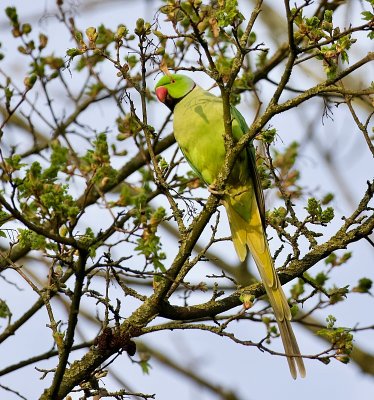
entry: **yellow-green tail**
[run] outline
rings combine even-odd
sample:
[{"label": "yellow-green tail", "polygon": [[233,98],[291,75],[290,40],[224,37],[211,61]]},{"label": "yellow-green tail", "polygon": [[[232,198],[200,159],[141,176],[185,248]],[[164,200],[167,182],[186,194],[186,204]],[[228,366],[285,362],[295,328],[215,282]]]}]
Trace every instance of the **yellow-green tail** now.
[{"label": "yellow-green tail", "polygon": [[289,306],[278,277],[275,270],[260,216],[255,197],[253,195],[250,220],[246,221],[234,208],[232,199],[227,198],[223,201],[227,212],[232,234],[232,239],[237,253],[241,261],[245,260],[248,247],[255,261],[279,327],[281,337],[287,358],[290,371],[293,378],[297,379],[297,368],[301,377],[305,377],[306,371],[294,333],[291,324],[291,314]]}]

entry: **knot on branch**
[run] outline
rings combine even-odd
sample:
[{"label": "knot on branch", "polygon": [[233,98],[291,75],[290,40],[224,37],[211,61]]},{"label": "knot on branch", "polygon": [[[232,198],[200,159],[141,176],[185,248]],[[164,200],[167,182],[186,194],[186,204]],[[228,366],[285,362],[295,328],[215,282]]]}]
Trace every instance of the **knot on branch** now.
[{"label": "knot on branch", "polygon": [[136,351],[136,344],[131,339],[140,335],[140,329],[136,327],[131,327],[127,330],[125,332],[120,330],[119,328],[112,328],[106,327],[102,332],[95,340],[95,345],[98,349],[100,353],[112,353],[118,351],[126,351],[129,356],[135,355]]}]

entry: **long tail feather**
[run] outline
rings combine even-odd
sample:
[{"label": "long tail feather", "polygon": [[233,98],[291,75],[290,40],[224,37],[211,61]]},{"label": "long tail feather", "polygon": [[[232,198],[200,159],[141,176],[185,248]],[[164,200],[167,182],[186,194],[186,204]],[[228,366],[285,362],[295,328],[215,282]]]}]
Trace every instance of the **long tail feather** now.
[{"label": "long tail feather", "polygon": [[273,262],[263,228],[255,197],[253,196],[253,204],[250,221],[246,221],[234,208],[230,198],[225,199],[224,203],[228,216],[232,233],[233,242],[237,253],[241,261],[245,259],[248,247],[255,261],[277,321],[281,337],[287,358],[290,371],[293,378],[297,378],[297,368],[301,377],[305,377],[306,373],[304,364],[291,324],[291,314],[289,306],[273,264]]}]

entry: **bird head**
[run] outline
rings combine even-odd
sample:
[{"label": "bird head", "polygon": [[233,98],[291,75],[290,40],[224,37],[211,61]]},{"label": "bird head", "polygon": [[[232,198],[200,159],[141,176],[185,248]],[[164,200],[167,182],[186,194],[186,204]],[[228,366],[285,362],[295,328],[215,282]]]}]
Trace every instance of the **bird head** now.
[{"label": "bird head", "polygon": [[162,77],[158,82],[155,87],[155,92],[158,100],[165,104],[172,112],[176,104],[184,97],[194,89],[195,85],[194,81],[190,78],[184,75],[180,74],[169,74]]}]

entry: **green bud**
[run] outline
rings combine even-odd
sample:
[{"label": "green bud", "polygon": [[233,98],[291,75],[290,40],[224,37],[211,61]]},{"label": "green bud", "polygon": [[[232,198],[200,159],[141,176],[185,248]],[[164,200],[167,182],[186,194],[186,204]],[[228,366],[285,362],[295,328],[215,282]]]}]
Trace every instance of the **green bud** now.
[{"label": "green bud", "polygon": [[329,23],[332,23],[333,11],[331,10],[325,10],[324,16],[324,20]]},{"label": "green bud", "polygon": [[18,27],[14,27],[12,30],[12,34],[16,39],[16,37],[20,37],[22,34],[19,28]]},{"label": "green bud", "polygon": [[119,25],[117,31],[115,35],[115,38],[118,40],[123,38],[128,34],[128,30],[126,26],[122,25]]},{"label": "green bud", "polygon": [[299,308],[295,303],[290,309],[292,317],[294,318],[297,314],[299,312]]},{"label": "green bud", "polygon": [[135,32],[138,31],[142,31],[144,27],[144,20],[143,18],[139,18],[136,22],[136,27]]},{"label": "green bud", "polygon": [[146,36],[147,34],[148,36],[151,32],[151,24],[148,22],[146,22],[144,26]]},{"label": "green bud", "polygon": [[82,42],[83,40],[83,36],[81,32],[77,30],[76,32],[75,30],[75,37],[78,42]]},{"label": "green bud", "polygon": [[348,364],[350,360],[349,356],[345,355],[341,356],[336,356],[335,359],[345,364]]},{"label": "green bud", "polygon": [[165,171],[169,166],[168,162],[162,157],[159,161],[159,166],[162,171]]},{"label": "green bud", "polygon": [[372,288],[372,284],[373,284],[372,280],[367,278],[361,278],[359,281],[357,286],[352,289],[353,292],[360,293],[369,293],[370,289]]},{"label": "green bud", "polygon": [[18,25],[18,17],[17,12],[15,7],[7,7],[5,10],[5,12],[8,17],[11,21],[13,25]]},{"label": "green bud", "polygon": [[326,205],[330,203],[334,198],[334,194],[330,193],[327,194],[323,197],[321,201],[322,205]]},{"label": "green bud", "polygon": [[333,24],[326,21],[323,21],[322,24],[322,29],[330,33],[331,33],[333,28]]},{"label": "green bud", "polygon": [[37,76],[34,74],[30,76],[25,78],[24,80],[24,84],[27,90],[31,89],[33,87],[37,79]]},{"label": "green bud", "polygon": [[98,35],[96,28],[92,27],[90,27],[86,29],[86,34],[90,42],[95,43],[97,39]]},{"label": "green bud", "polygon": [[48,37],[45,35],[41,33],[40,35],[39,33],[39,50],[40,50],[44,49],[47,45],[48,41]]},{"label": "green bud", "polygon": [[334,217],[334,209],[332,207],[328,207],[326,210],[321,213],[321,215],[320,219],[322,223],[329,223]]},{"label": "green bud", "polygon": [[240,301],[242,301],[244,309],[246,310],[250,309],[253,305],[254,299],[255,301],[255,296],[247,293],[242,293],[240,297]]},{"label": "green bud", "polygon": [[149,35],[151,32],[151,25],[149,22],[145,22],[144,19],[140,18],[139,18],[136,23],[135,33],[139,36],[142,35]]},{"label": "green bud", "polygon": [[277,133],[277,132],[275,128],[273,128],[261,132],[259,136],[259,139],[267,143],[272,143]]},{"label": "green bud", "polygon": [[31,32],[32,28],[30,24],[26,23],[22,25],[22,33],[27,35],[28,34]]},{"label": "green bud", "polygon": [[361,11],[362,19],[367,21],[371,21],[374,17],[373,13],[372,13],[369,11],[363,11],[362,13]]},{"label": "green bud", "polygon": [[82,51],[76,48],[71,48],[66,51],[67,56],[68,56],[72,58],[78,55],[81,55],[82,53]]},{"label": "green bud", "polygon": [[309,198],[308,200],[308,204],[306,208],[306,209],[311,216],[315,216],[321,213],[321,208],[318,202],[315,198]]},{"label": "green bud", "polygon": [[[4,300],[0,300],[0,318],[10,318],[12,314],[7,304]],[[0,236],[4,237],[3,235]],[[1,233],[3,233],[2,231]]]},{"label": "green bud", "polygon": [[13,96],[13,89],[12,91],[9,87],[5,87],[4,89],[6,104],[7,108],[9,107],[11,100]]},{"label": "green bud", "polygon": [[33,40],[32,40],[28,42],[27,45],[28,49],[31,51],[35,49],[35,44]]},{"label": "green bud", "polygon": [[325,273],[321,272],[320,272],[316,275],[315,280],[315,281],[318,285],[323,286],[328,279],[328,277]]},{"label": "green bud", "polygon": [[18,46],[17,50],[22,54],[29,54],[29,53],[25,47],[23,46]]}]

